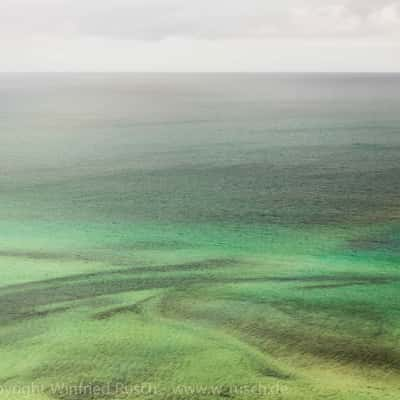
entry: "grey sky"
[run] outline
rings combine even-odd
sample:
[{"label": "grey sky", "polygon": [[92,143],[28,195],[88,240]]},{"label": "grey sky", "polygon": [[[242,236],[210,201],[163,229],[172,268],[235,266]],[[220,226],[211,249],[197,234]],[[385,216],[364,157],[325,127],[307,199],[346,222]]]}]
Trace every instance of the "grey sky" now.
[{"label": "grey sky", "polygon": [[0,71],[60,70],[109,71],[115,70],[150,71],[391,71],[400,71],[400,0],[281,0],[277,1],[257,0],[26,0],[0,0]]}]

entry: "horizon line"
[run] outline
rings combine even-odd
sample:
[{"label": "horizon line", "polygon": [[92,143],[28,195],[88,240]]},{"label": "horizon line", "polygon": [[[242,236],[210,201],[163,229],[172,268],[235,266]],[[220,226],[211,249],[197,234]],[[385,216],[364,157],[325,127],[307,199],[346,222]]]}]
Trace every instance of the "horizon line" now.
[{"label": "horizon line", "polygon": [[288,75],[295,74],[350,74],[365,75],[369,74],[380,75],[395,75],[400,74],[400,71],[314,71],[310,70],[304,71],[145,71],[111,70],[107,71],[65,70],[56,70],[14,71],[0,71],[0,74],[275,74],[273,75],[282,74]]}]

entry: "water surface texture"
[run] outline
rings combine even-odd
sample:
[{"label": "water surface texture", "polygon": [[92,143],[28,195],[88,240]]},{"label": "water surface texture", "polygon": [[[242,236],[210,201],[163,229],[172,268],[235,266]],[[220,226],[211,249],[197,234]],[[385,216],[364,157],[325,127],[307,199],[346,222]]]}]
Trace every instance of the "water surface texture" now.
[{"label": "water surface texture", "polygon": [[400,75],[312,74],[207,74],[1,74],[0,87],[0,399],[223,399],[399,399],[400,387]]}]

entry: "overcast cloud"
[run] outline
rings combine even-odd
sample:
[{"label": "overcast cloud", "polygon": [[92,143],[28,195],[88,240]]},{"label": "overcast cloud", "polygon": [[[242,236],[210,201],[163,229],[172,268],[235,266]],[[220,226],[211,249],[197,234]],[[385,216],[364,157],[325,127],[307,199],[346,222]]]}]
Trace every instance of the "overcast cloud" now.
[{"label": "overcast cloud", "polygon": [[275,2],[264,0],[34,0],[0,0],[0,70],[113,70],[160,71],[281,70],[285,71],[320,70],[399,71],[400,67],[400,0],[340,0],[336,1],[298,0],[282,0]]}]

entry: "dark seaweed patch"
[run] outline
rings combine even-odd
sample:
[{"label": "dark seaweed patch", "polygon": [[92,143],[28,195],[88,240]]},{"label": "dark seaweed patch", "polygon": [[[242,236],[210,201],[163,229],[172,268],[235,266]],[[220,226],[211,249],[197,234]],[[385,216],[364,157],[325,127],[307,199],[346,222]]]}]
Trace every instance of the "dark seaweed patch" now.
[{"label": "dark seaweed patch", "polygon": [[28,251],[6,250],[0,250],[0,257],[25,258],[25,259],[40,260],[68,261],[77,261],[75,260],[84,261],[94,261],[96,260],[86,255],[78,254],[68,254],[55,252],[33,251]]},{"label": "dark seaweed patch", "polygon": [[[65,261],[85,261],[89,262],[98,261],[105,261],[102,257],[93,255],[83,254],[64,253],[62,252],[49,252],[38,250],[0,250],[0,257],[22,258],[34,260]],[[151,250],[182,249],[188,248],[194,246],[189,243],[181,241],[138,241],[122,245],[121,248],[128,250]],[[125,262],[121,262],[123,265]]]},{"label": "dark seaweed patch", "polygon": [[170,240],[172,241],[136,241],[130,244],[122,246],[127,249],[138,250],[170,250],[185,249],[193,247],[193,244],[187,242]]},{"label": "dark seaweed patch", "polygon": [[[169,288],[187,288],[193,285],[202,285],[261,282],[321,282],[325,281],[346,282],[351,278],[357,281],[362,281],[363,277],[344,274],[336,276],[309,276],[250,278],[235,278],[219,277],[209,273],[210,269],[236,264],[231,260],[208,260],[203,262],[169,266],[170,265],[154,268],[141,268],[117,271],[113,271],[59,278],[33,283],[10,286],[2,289],[7,289],[0,297],[0,320],[3,322],[17,320],[35,313],[35,307],[70,301],[89,299],[101,296],[130,291]],[[134,276],[141,272],[148,272],[187,271],[196,270],[208,272],[194,276],[176,276],[160,275],[152,277],[146,276]],[[383,277],[370,277],[364,278],[366,282],[383,282]],[[396,277],[385,277],[385,282],[390,280],[395,281]]]},{"label": "dark seaweed patch", "polygon": [[7,286],[0,288],[0,321],[5,322],[40,316],[35,310],[36,307],[67,301],[82,300],[89,300],[101,296],[135,290],[155,289],[195,284],[212,281],[211,276],[193,277],[135,277],[135,275],[154,272],[160,273],[194,271],[205,272],[230,266],[241,265],[234,259],[211,259],[192,263],[156,266],[157,267],[139,267],[76,275]]},{"label": "dark seaweed patch", "polygon": [[71,307],[57,307],[49,310],[36,311],[32,311],[24,313],[19,314],[17,318],[15,319],[25,319],[43,317],[54,314],[62,313],[71,309]]},{"label": "dark seaweed patch", "polygon": [[284,276],[253,278],[243,278],[234,279],[233,282],[242,282],[240,281],[255,282],[275,282],[280,283],[291,282],[298,283],[302,282],[306,283],[319,282],[325,282],[323,281],[332,282],[342,283],[355,282],[360,282],[368,284],[391,283],[399,281],[400,279],[399,277],[392,275],[383,275],[367,276],[358,274],[354,274],[342,273],[343,274],[331,275],[322,275],[300,276]]},{"label": "dark seaweed patch", "polygon": [[47,285],[51,285],[69,283],[95,278],[96,279],[106,279],[114,275],[118,275],[122,274],[127,275],[147,273],[158,272],[162,273],[186,271],[209,270],[237,266],[241,265],[239,261],[232,259],[210,259],[202,261],[178,264],[143,267],[128,268],[122,269],[113,269],[113,270],[82,274],[73,275],[26,283],[0,287],[0,293],[5,290],[19,290],[32,288]]},{"label": "dark seaweed patch", "polygon": [[112,317],[118,314],[130,312],[137,314],[141,313],[143,309],[143,305],[147,302],[155,298],[157,296],[150,296],[146,298],[131,305],[124,306],[112,308],[112,309],[100,312],[93,315],[93,318],[99,320],[107,319]]},{"label": "dark seaweed patch", "polygon": [[339,302],[338,303],[318,301],[307,301],[303,298],[298,298],[296,299],[287,299],[280,301],[272,301],[268,303],[278,310],[296,318],[299,316],[299,313],[319,313],[334,316],[341,318],[347,317],[352,319],[356,316],[367,321],[373,321],[376,323],[380,324],[384,322],[384,317],[382,314],[381,309],[377,306],[374,307],[369,304],[352,302],[347,303]]},{"label": "dark seaweed patch", "polygon": [[[362,302],[356,303],[321,301],[308,300],[302,297],[277,301],[265,301],[265,306],[272,307],[288,315],[282,320],[287,322],[282,324],[275,319],[269,319],[260,308],[260,318],[247,319],[227,312],[228,308],[191,308],[190,295],[183,296],[180,300],[178,296],[165,296],[160,304],[160,313],[173,318],[179,318],[207,321],[225,329],[230,333],[235,332],[247,341],[270,353],[279,354],[283,351],[308,354],[345,363],[354,363],[362,366],[387,368],[400,371],[400,351],[394,346],[379,341],[378,337],[383,333],[386,321],[381,309]],[[373,323],[373,331],[367,331],[356,328],[357,324],[355,317],[360,321],[369,321]],[[336,320],[338,324],[334,329],[334,334],[325,323],[327,318]],[[242,308],[245,303],[243,298],[240,302]],[[348,321],[354,321],[353,325],[348,325]]]},{"label": "dark seaweed patch", "polygon": [[[318,335],[293,328],[289,329],[271,325],[261,325],[256,322],[246,325],[244,332],[255,339],[259,344],[267,338],[273,340],[274,342],[286,345],[290,349],[295,349],[298,351],[341,362],[350,362],[362,365],[384,367],[400,370],[400,353],[397,349],[370,341],[363,341],[348,337],[339,337],[331,335]],[[270,350],[270,346],[266,345],[266,349]]]},{"label": "dark seaweed patch", "polygon": [[382,285],[391,283],[395,280],[382,277],[371,277],[373,278],[367,277],[369,278],[358,279],[351,281],[325,284],[315,285],[299,286],[298,289],[312,290],[315,289],[331,289],[347,287],[354,286],[377,285]]}]

